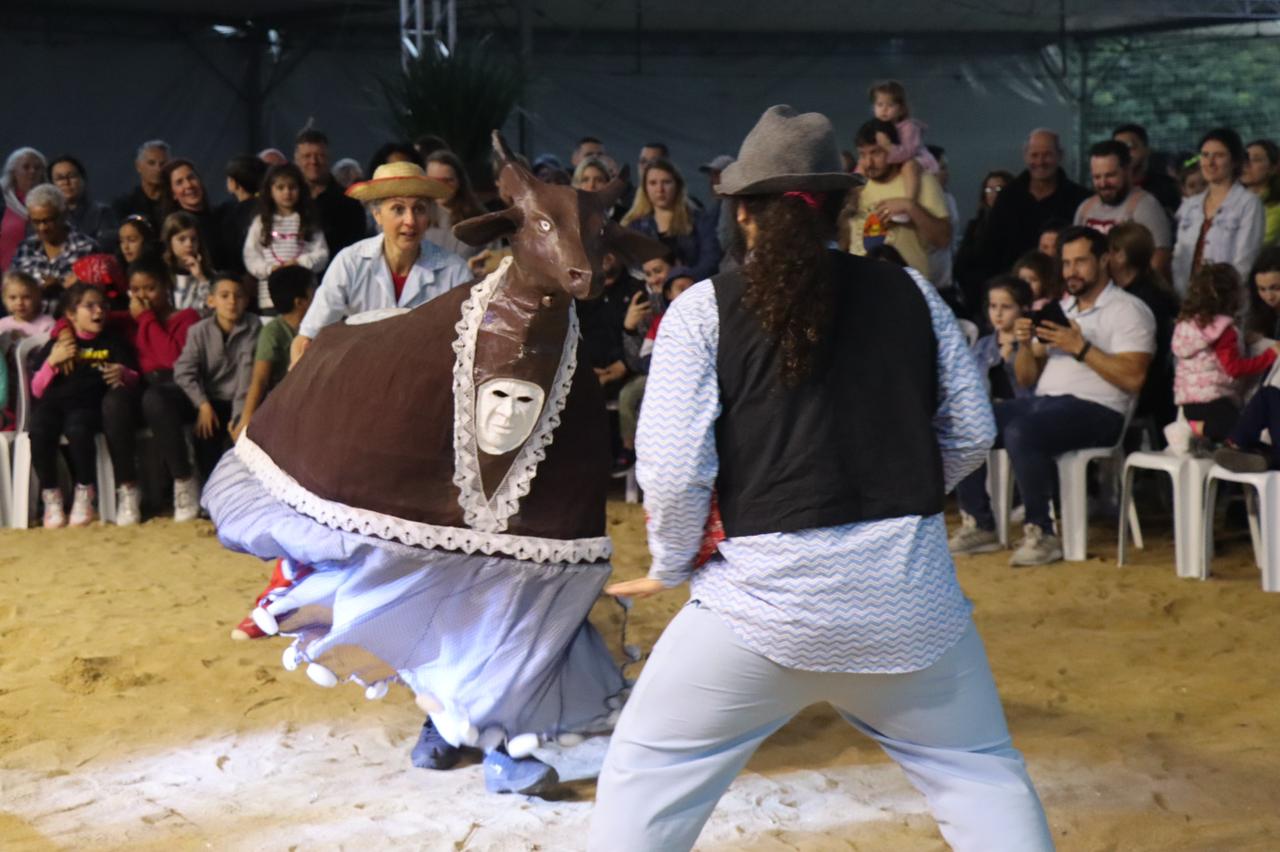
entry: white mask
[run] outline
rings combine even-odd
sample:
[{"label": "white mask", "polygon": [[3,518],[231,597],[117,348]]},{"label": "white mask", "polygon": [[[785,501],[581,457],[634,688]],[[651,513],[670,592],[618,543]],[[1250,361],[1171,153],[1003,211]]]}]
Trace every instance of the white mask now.
[{"label": "white mask", "polygon": [[542,388],[534,383],[510,378],[495,378],[485,382],[477,390],[476,423],[477,444],[480,450],[491,455],[501,455],[512,451],[524,443],[532,432],[542,410],[545,394]]}]

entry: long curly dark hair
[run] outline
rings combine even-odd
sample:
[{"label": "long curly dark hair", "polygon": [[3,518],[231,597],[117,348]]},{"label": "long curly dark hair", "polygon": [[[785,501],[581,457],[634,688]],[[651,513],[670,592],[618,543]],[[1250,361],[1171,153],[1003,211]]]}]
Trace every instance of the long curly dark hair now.
[{"label": "long curly dark hair", "polygon": [[746,284],[743,304],[758,316],[765,333],[779,345],[781,357],[779,369],[784,386],[793,387],[823,371],[825,344],[834,314],[835,294],[827,245],[844,197],[839,192],[820,196],[817,210],[802,197],[790,195],[754,196],[739,200],[757,224],[757,238],[747,254],[743,268]]},{"label": "long curly dark hair", "polygon": [[318,216],[309,187],[299,167],[292,163],[285,163],[270,167],[263,179],[258,197],[258,206],[257,215],[261,224],[260,245],[269,246],[273,238],[272,231],[273,217],[277,212],[271,191],[272,185],[279,179],[291,180],[298,189],[298,198],[295,211],[299,216],[299,236],[302,241],[309,241],[319,226],[317,220]]}]

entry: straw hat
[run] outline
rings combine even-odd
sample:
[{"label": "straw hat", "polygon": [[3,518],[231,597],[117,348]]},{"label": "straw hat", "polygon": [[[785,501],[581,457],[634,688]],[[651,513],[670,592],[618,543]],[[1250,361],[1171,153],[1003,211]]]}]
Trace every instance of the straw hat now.
[{"label": "straw hat", "polygon": [[744,140],[736,161],[724,167],[717,192],[722,195],[776,194],[786,192],[824,192],[845,190],[863,184],[862,177],[844,172],[832,124],[827,117],[819,113],[798,114],[790,105],[777,105],[768,109]]},{"label": "straw hat", "polygon": [[396,162],[384,164],[378,167],[370,180],[354,183],[346,189],[346,195],[363,202],[395,197],[412,197],[443,198],[449,194],[450,188],[442,182],[427,177],[421,166],[411,162]]}]

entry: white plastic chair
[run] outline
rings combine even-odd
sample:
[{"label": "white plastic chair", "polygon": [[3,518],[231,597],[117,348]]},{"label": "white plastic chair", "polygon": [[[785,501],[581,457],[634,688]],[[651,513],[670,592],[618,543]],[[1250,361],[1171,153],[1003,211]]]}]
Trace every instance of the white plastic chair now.
[{"label": "white plastic chair", "polygon": [[1013,498],[1014,482],[1010,459],[1007,450],[998,448],[989,450],[987,464],[987,487],[992,511],[995,521],[997,538],[1002,548],[1008,549],[1011,545],[1009,532]]},{"label": "white plastic chair", "polygon": [[1236,482],[1251,487],[1245,490],[1251,536],[1256,564],[1262,572],[1263,592],[1280,592],[1280,470],[1257,473],[1239,473],[1230,471],[1217,464],[1209,470],[1205,484],[1203,530],[1203,556],[1207,576],[1213,553],[1213,525],[1218,481]]},{"label": "white plastic chair", "polygon": [[1176,572],[1178,577],[1207,579],[1204,536],[1204,500],[1206,479],[1213,464],[1211,459],[1161,452],[1133,452],[1126,458],[1122,475],[1119,514],[1118,554],[1117,563],[1121,566],[1125,565],[1127,521],[1133,532],[1134,545],[1139,549],[1144,549],[1132,494],[1133,475],[1137,469],[1161,471],[1170,476],[1173,485],[1174,527]]},{"label": "white plastic chair", "polygon": [[[17,429],[14,439],[12,474],[12,500],[10,515],[10,527],[17,529],[27,528],[39,489],[38,479],[32,467],[31,446],[29,433],[32,405],[30,390],[31,378],[27,363],[30,354],[48,342],[48,335],[33,335],[20,342],[14,355],[17,365]],[[115,490],[114,473],[105,437],[101,432],[95,436],[98,515],[103,522],[110,523],[115,521]]]},{"label": "white plastic chair", "polygon": [[1088,524],[1087,501],[1087,477],[1088,467],[1091,462],[1112,459],[1116,462],[1115,471],[1119,473],[1124,440],[1133,414],[1133,403],[1125,413],[1123,425],[1116,443],[1109,447],[1091,447],[1066,452],[1057,457],[1056,461],[1059,480],[1059,499],[1061,506],[1059,529],[1065,561],[1082,561],[1086,559]]},{"label": "white plastic chair", "polygon": [[[0,527],[8,527],[12,522],[12,491],[13,487],[11,459],[13,440],[16,433],[11,431],[2,431],[0,435]],[[6,333],[0,336],[0,370],[8,370],[7,361],[9,353],[14,347],[15,333]],[[1,408],[6,400],[0,400]]]}]

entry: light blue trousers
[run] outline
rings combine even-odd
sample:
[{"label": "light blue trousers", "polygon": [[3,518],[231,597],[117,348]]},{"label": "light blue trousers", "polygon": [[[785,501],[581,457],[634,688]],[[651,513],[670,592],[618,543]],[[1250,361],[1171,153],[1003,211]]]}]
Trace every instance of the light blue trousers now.
[{"label": "light blue trousers", "polygon": [[830,702],[854,727],[877,741],[926,797],[944,838],[960,852],[1036,852],[1054,849],[1044,813],[1019,752],[1013,747],[982,643],[974,627],[930,668],[905,674],[821,673],[783,667],[744,646],[714,612],[693,602],[676,616],[658,641],[618,722],[599,780],[587,849],[599,852],[674,852],[691,848],[722,794],[761,743],[803,708],[822,701]]}]

